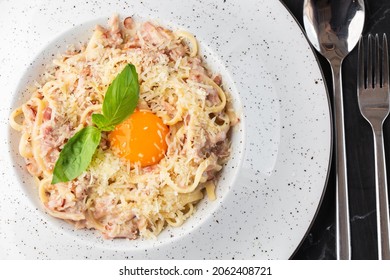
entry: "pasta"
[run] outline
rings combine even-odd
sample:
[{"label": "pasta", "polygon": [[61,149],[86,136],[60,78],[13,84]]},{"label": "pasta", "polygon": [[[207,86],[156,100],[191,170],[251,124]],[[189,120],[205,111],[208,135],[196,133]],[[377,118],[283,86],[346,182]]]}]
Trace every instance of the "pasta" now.
[{"label": "pasta", "polygon": [[[238,120],[235,114],[229,109],[229,98],[221,87],[221,76],[208,73],[198,54],[198,44],[193,35],[183,31],[173,32],[148,22],[139,23],[128,17],[121,23],[117,15],[110,20],[108,29],[97,25],[89,43],[79,49],[71,48],[64,54],[54,60],[37,86],[33,89],[31,98],[20,107],[13,111],[10,117],[10,126],[21,133],[19,152],[25,160],[27,169],[37,182],[39,197],[46,211],[52,216],[71,222],[78,228],[87,228],[99,230],[105,238],[122,238],[135,239],[139,237],[150,238],[157,236],[167,225],[177,227],[193,214],[196,204],[206,195],[214,201],[218,173],[230,156],[229,130]],[[110,144],[110,132],[103,132],[101,141],[88,169],[71,182],[51,184],[54,166],[65,143],[78,131],[88,125],[92,125],[91,114],[102,112],[102,104],[107,87],[128,62],[135,66],[139,75],[140,97],[137,110],[150,112],[157,116],[169,129],[165,139],[167,149],[162,159],[156,164],[145,166],[120,158]]]}]

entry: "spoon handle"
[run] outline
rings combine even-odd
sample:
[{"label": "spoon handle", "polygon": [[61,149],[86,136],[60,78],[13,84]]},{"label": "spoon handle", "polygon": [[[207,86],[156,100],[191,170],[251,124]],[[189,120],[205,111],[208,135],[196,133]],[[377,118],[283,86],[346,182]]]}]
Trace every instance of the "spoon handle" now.
[{"label": "spoon handle", "polygon": [[351,259],[350,227],[349,220],[348,186],[347,179],[347,166],[345,146],[344,114],[342,85],[341,70],[342,61],[333,61],[332,66],[333,82],[334,104],[334,115],[335,133],[336,145],[335,149],[336,159],[336,241],[337,259],[347,260]]}]

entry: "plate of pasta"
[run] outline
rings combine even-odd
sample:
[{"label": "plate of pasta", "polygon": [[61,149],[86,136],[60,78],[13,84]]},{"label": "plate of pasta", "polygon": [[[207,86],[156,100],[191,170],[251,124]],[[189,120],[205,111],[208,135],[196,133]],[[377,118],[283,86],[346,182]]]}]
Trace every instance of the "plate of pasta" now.
[{"label": "plate of pasta", "polygon": [[[111,1],[54,3],[47,1],[43,9],[33,2],[27,12],[22,1],[0,2],[0,33],[10,39],[0,57],[7,70],[0,73],[0,86],[6,94],[1,106],[1,131],[5,138],[0,147],[0,165],[5,187],[0,190],[5,202],[0,207],[1,258],[67,258],[202,259],[206,258],[241,259],[286,259],[295,251],[315,217],[327,180],[331,146],[331,127],[328,99],[318,64],[301,30],[280,3],[213,1],[206,3],[176,0],[163,8],[158,0],[120,4]],[[17,20],[23,13],[30,13],[31,24],[23,27]],[[289,31],[274,32],[277,26],[289,26]],[[18,33],[5,28],[5,22],[16,27]],[[292,51],[290,43],[301,46]]]}]

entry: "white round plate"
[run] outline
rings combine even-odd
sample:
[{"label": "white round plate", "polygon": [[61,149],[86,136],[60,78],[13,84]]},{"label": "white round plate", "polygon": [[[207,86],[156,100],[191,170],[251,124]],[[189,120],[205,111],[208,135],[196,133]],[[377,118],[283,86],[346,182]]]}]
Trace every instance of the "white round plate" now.
[{"label": "white round plate", "polygon": [[[282,4],[278,1],[252,0],[240,1],[224,0],[202,1],[196,0],[91,1],[0,1],[0,31],[2,42],[0,57],[0,88],[1,92],[0,113],[0,174],[2,179],[0,191],[0,259],[125,259],[288,259],[300,243],[315,217],[326,185],[331,151],[331,124],[328,98],[320,69],[313,53],[300,28]],[[196,35],[201,46],[202,55],[213,70],[222,74],[225,86],[233,97],[234,107],[242,119],[233,132],[233,155],[221,176],[217,191],[218,199],[214,202],[201,201],[196,213],[179,229],[167,229],[155,240],[104,240],[97,232],[90,230],[75,230],[65,222],[53,218],[46,214],[39,203],[36,189],[17,151],[19,135],[10,129],[8,119],[10,112],[28,98],[24,89],[44,70],[42,65],[50,61],[52,55],[65,50],[68,45],[86,42],[96,23],[103,24],[115,13],[144,20],[151,20],[172,29],[185,29]]]}]

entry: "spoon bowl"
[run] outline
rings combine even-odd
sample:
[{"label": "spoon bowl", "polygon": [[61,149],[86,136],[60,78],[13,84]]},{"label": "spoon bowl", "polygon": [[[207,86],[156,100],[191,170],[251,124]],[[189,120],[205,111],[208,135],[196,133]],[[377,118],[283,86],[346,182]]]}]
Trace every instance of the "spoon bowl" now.
[{"label": "spoon bowl", "polygon": [[336,143],[335,149],[336,165],[336,243],[337,259],[351,259],[348,194],[347,169],[345,146],[344,114],[341,72],[342,63],[345,57],[349,54],[359,41],[363,29],[365,16],[365,8],[363,0],[304,0],[303,17],[305,29],[309,40],[316,50],[326,58],[329,62],[332,70],[334,103],[333,108],[334,132]]},{"label": "spoon bowl", "polygon": [[364,25],[365,12],[364,1],[360,0],[304,0],[304,24],[308,39],[318,52],[319,52],[331,62],[336,59],[342,60],[352,51],[359,41]]}]

